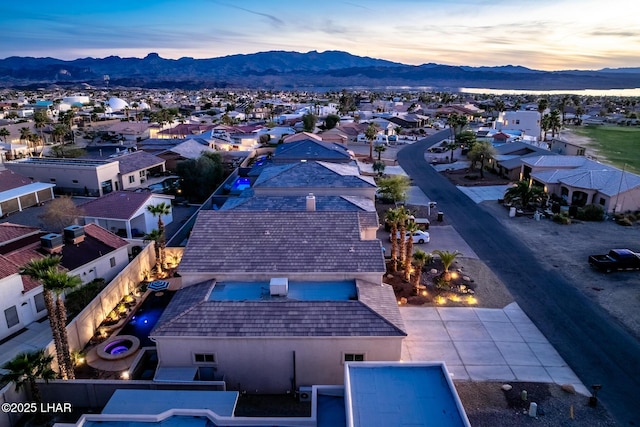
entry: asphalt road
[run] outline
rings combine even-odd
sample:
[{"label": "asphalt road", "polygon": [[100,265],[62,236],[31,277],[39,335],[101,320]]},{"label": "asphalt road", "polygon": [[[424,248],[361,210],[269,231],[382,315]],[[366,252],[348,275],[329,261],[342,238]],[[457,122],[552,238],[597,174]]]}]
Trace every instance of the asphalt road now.
[{"label": "asphalt road", "polygon": [[434,170],[424,159],[423,150],[449,136],[449,130],[445,130],[401,149],[397,156],[399,164],[430,199],[438,203],[438,208],[477,254],[506,285],[519,305],[542,332],[588,388],[595,384],[603,385],[597,396],[620,425],[640,425],[640,343],[603,309],[594,303],[561,276],[539,264],[528,247],[505,228],[491,214],[484,210],[461,192],[449,181]]}]

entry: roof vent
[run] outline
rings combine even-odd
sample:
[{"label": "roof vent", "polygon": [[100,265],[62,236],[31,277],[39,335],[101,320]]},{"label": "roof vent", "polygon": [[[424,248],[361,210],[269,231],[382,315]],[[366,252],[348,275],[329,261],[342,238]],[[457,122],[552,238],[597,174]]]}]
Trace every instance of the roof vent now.
[{"label": "roof vent", "polygon": [[72,225],[64,228],[64,239],[67,243],[76,244],[83,242],[85,239],[85,234],[84,227],[79,225]]},{"label": "roof vent", "polygon": [[286,296],[288,293],[288,278],[271,278],[269,287],[271,296]]},{"label": "roof vent", "polygon": [[63,238],[62,234],[51,233],[41,236],[40,240],[42,249],[48,253],[51,254],[61,253],[64,245]]},{"label": "roof vent", "polygon": [[310,194],[306,196],[306,210],[309,211],[316,211],[316,199],[313,193],[308,193]]}]

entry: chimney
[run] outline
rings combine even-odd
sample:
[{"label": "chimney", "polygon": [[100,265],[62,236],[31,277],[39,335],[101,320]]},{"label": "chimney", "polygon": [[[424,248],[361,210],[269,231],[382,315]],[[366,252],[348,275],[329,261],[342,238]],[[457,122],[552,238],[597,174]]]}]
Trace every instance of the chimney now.
[{"label": "chimney", "polygon": [[85,239],[85,234],[84,227],[79,225],[72,225],[64,228],[64,239],[67,243],[74,244],[82,243]]},{"label": "chimney", "polygon": [[41,247],[46,253],[52,254],[61,253],[64,245],[63,238],[62,234],[50,233],[40,237]]},{"label": "chimney", "polygon": [[308,197],[307,195],[306,198],[306,210],[309,211],[316,211],[316,201],[315,197],[313,193],[309,193]]}]

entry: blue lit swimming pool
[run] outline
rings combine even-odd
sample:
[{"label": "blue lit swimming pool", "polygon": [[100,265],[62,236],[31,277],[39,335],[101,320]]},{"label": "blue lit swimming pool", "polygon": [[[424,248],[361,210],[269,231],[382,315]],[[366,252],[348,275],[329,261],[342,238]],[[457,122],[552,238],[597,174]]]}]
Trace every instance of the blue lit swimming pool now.
[{"label": "blue lit swimming pool", "polygon": [[171,291],[162,291],[164,292],[150,293],[140,306],[132,317],[117,335],[131,335],[137,337],[140,341],[141,346],[156,346],[149,338],[149,334],[156,324],[165,309],[171,300],[175,292]]},{"label": "blue lit swimming pool", "polygon": [[231,191],[235,191],[239,192],[244,190],[248,188],[250,188],[250,179],[245,177],[240,177],[236,179],[236,180],[232,185]]}]

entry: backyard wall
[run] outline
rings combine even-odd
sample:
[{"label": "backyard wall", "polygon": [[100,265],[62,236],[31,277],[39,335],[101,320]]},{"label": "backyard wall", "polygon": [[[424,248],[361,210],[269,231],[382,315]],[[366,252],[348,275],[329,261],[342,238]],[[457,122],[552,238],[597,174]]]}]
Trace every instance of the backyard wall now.
[{"label": "backyard wall", "polygon": [[[0,390],[0,404],[8,403],[25,402],[29,402],[26,390],[23,387],[20,392],[17,392],[13,383],[10,383]],[[0,411],[0,426],[14,427],[18,425],[18,422],[23,413],[12,413],[8,411]]]}]

